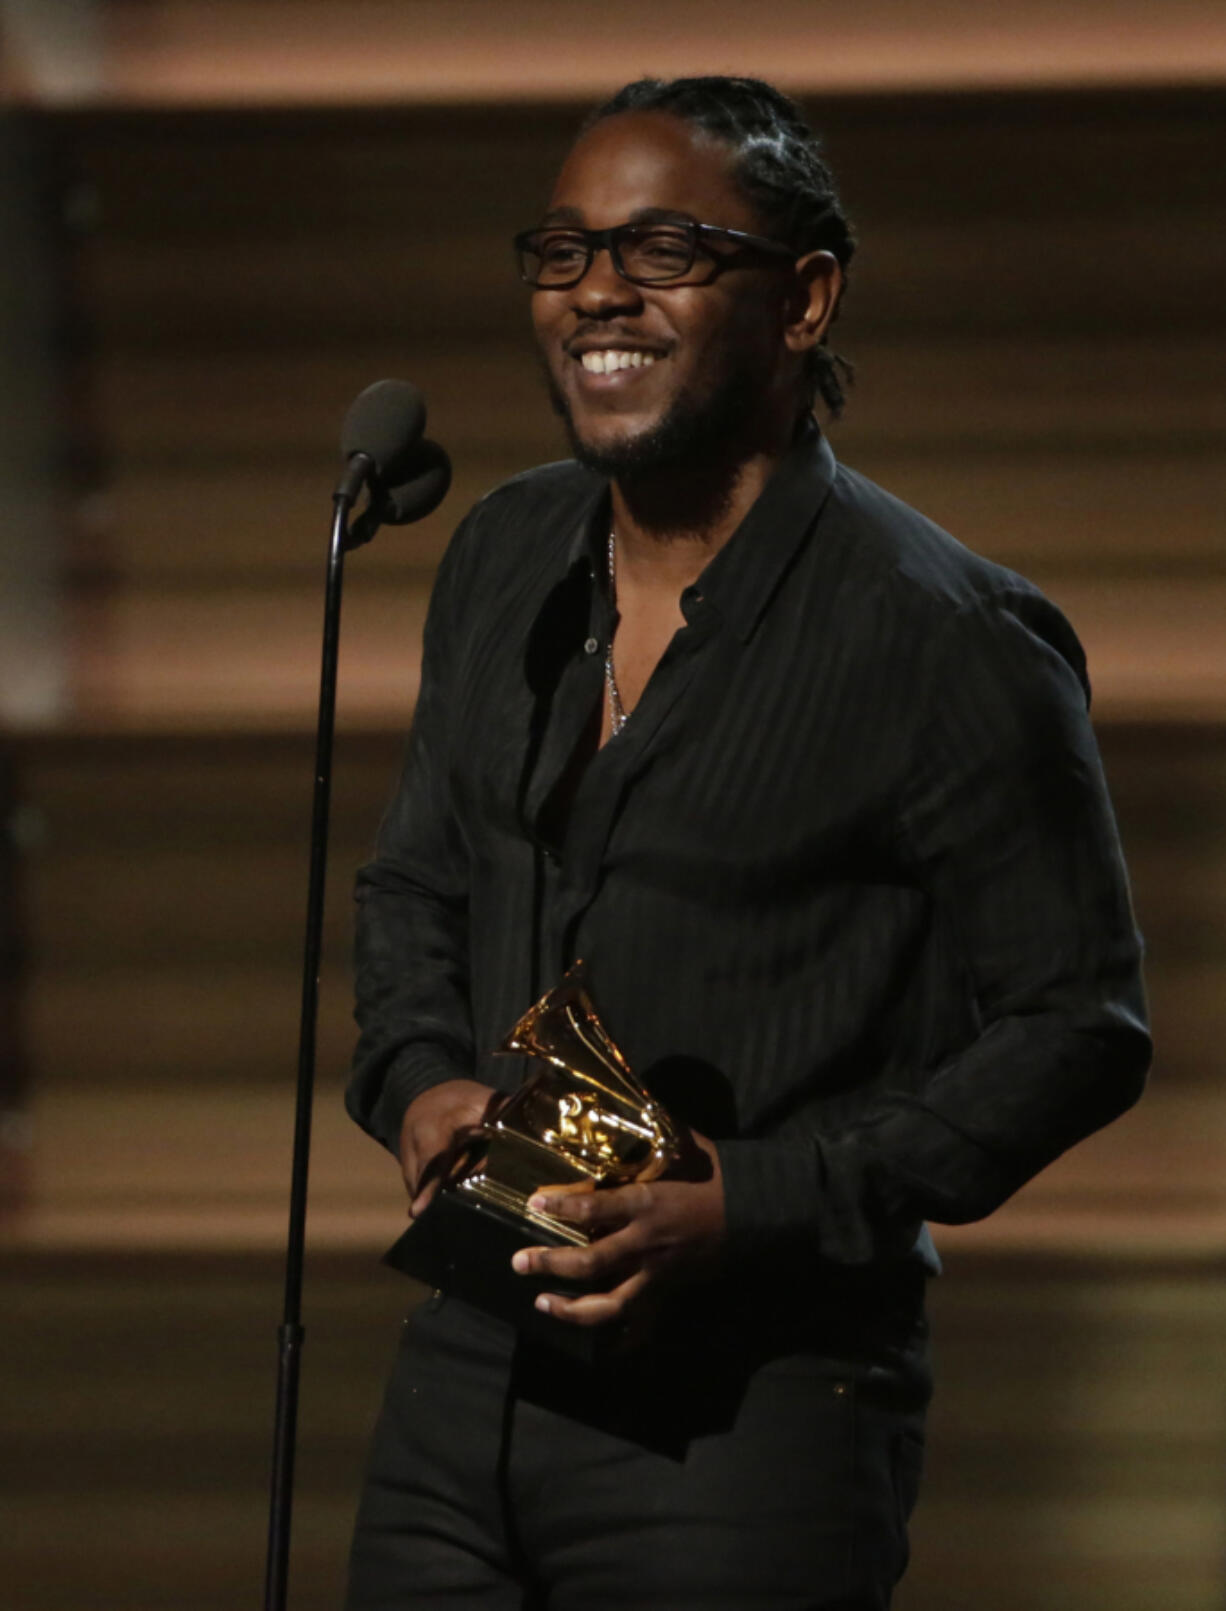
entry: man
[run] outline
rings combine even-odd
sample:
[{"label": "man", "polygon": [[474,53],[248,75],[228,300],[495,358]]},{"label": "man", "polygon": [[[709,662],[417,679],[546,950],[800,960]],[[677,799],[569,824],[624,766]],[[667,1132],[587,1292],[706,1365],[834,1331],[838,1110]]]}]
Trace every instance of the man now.
[{"label": "man", "polygon": [[359,888],[359,1044],[350,1111],[400,1157],[415,1216],[430,1202],[440,1159],[516,1075],[488,1054],[523,1010],[582,956],[602,1015],[634,1068],[692,1132],[694,1166],[653,1184],[541,1201],[595,1235],[591,1246],[517,1254],[524,1276],[591,1279],[597,1293],[540,1298],[557,1327],[621,1327],[630,1343],[590,1369],[441,1294],[411,1318],[377,1434],[354,1542],[350,1611],[397,1607],[884,1608],[904,1566],[927,1392],[922,1286],[938,1264],[923,1223],[983,1216],[1047,1162],[1136,1099],[1148,1058],[1136,939],[1116,837],[1087,720],[1083,657],[1066,622],[1029,584],[977,557],[835,459],[810,415],[815,391],[837,410],[840,371],[826,344],[852,253],[851,234],[816,142],[786,98],[749,79],[631,84],[594,116],[566,161],[541,224],[517,240],[550,389],[579,461],[528,473],[492,493],[465,519],[441,566],[427,627],[422,688],[403,779]]}]

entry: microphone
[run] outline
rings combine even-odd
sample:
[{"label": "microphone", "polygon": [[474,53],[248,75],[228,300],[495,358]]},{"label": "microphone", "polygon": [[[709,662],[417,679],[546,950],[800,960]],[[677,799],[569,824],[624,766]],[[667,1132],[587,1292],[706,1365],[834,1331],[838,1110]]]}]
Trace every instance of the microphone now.
[{"label": "microphone", "polygon": [[[451,468],[445,451],[423,437],[427,412],[419,389],[402,380],[386,379],[367,387],[350,406],[342,428],[341,451],[346,467],[334,493],[326,583],[307,908],[298,1050],[298,1074],[282,1325],[278,1332],[278,1364],[264,1605],[266,1611],[285,1611],[298,1397],[302,1343],[301,1306],[311,1116],[316,1065],[320,967],[345,550],[370,539],[382,520],[403,524],[424,517],[440,502],[450,486]],[[368,506],[348,530],[349,513],[365,486],[369,491]]]},{"label": "microphone", "polygon": [[419,389],[403,380],[387,379],[373,383],[359,394],[346,414],[341,435],[341,453],[347,467],[333,495],[352,505],[367,482],[384,488],[401,484],[412,475],[412,453],[424,434],[427,408]]},{"label": "microphone", "polygon": [[423,518],[434,510],[443,500],[451,486],[452,468],[447,452],[431,439],[423,438],[413,451],[405,479],[397,485],[387,488],[383,496],[382,521],[395,525],[411,523]]},{"label": "microphone", "polygon": [[423,518],[441,503],[451,484],[451,467],[447,453],[436,443],[423,437],[426,420],[426,404],[418,388],[403,380],[385,379],[368,386],[352,403],[342,427],[341,452],[348,465],[334,496],[352,505],[364,484],[369,485],[369,504],[346,533],[345,546],[348,551],[370,541],[381,524],[407,524]]},{"label": "microphone", "polygon": [[369,505],[350,527],[346,537],[345,548],[351,550],[371,540],[381,524],[401,525],[415,522],[430,514],[440,504],[450,488],[452,473],[450,460],[445,450],[431,439],[423,438],[412,451],[404,481],[392,487],[372,486]]}]

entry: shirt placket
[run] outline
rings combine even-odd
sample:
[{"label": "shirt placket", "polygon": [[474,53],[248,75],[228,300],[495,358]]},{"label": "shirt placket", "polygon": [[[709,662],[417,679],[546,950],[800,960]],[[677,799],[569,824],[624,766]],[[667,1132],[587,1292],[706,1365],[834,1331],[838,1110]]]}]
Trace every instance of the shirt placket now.
[{"label": "shirt placket", "polygon": [[577,960],[575,942],[581,923],[600,893],[610,839],[621,814],[630,807],[634,786],[667,723],[680,718],[679,704],[700,668],[703,652],[717,625],[715,614],[699,595],[688,589],[682,604],[687,623],[673,638],[626,725],[595,754],[575,793],[561,862],[551,888],[553,895],[543,928],[546,957],[556,959],[554,966],[560,972]]}]

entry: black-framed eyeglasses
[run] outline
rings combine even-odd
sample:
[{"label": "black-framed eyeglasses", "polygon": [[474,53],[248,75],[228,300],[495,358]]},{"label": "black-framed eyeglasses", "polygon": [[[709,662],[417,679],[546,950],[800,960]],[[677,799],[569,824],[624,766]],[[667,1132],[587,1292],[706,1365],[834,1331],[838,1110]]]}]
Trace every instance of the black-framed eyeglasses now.
[{"label": "black-framed eyeglasses", "polygon": [[[617,274],[637,285],[707,284],[746,253],[757,253],[794,262],[796,254],[782,242],[731,229],[689,221],[664,223],[628,223],[597,231],[571,226],[547,226],[521,232],[513,238],[522,280],[530,286],[542,289],[566,289],[578,284],[589,270],[598,250],[607,249]],[[732,251],[707,250],[715,242],[726,243]]]}]

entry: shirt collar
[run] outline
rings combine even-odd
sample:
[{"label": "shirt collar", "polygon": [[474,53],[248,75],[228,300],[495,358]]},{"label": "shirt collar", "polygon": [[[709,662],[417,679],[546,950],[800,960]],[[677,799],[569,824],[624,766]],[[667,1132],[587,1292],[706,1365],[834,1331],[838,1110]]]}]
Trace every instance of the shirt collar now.
[{"label": "shirt collar", "polygon": [[[750,637],[797,549],[808,534],[833,484],[836,462],[832,449],[812,416],[804,416],[794,440],[745,518],[687,594],[713,606],[744,641]],[[606,484],[576,532],[568,554],[569,565],[585,563],[596,577],[604,576],[610,518]]]},{"label": "shirt collar", "polygon": [[832,450],[812,417],[806,416],[786,454],[735,532],[707,566],[695,586],[695,594],[716,609],[744,641],[749,638],[764,613],[796,551],[808,535],[832,485],[836,466]]}]

